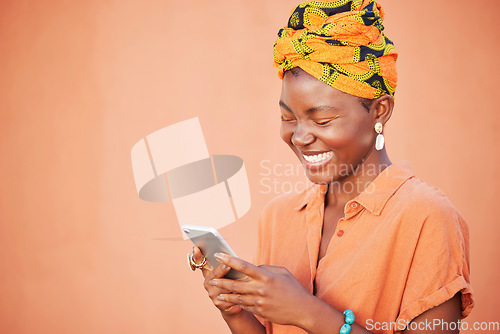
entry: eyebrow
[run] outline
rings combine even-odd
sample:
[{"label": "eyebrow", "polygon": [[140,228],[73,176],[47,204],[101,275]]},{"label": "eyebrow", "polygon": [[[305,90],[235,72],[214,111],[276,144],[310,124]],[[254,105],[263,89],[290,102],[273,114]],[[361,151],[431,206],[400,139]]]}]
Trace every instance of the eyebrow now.
[{"label": "eyebrow", "polygon": [[[323,105],[323,106],[312,107],[308,109],[305,111],[307,114],[311,114],[320,111],[326,110],[330,110],[334,109],[334,110],[338,109],[332,106]],[[294,113],[293,112],[290,107],[288,107],[281,99],[279,102],[280,107],[281,107],[292,113]]]}]

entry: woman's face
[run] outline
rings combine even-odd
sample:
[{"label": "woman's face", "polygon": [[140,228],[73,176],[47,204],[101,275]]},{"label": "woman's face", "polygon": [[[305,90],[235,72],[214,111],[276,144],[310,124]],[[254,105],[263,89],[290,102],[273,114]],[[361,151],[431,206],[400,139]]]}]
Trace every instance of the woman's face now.
[{"label": "woman's face", "polygon": [[368,112],[360,102],[359,98],[340,91],[318,80],[302,70],[298,68],[296,77],[291,71],[287,71],[284,76],[280,104],[282,118],[281,127],[281,137],[291,148],[304,166],[308,178],[315,183],[329,184],[334,181],[339,181],[358,166],[373,148],[376,135],[373,127],[376,122],[374,112]]}]

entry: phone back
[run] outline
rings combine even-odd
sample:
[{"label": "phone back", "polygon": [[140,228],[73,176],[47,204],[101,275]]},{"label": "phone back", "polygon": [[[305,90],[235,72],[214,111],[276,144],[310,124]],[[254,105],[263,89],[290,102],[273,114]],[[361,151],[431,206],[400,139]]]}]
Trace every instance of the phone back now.
[{"label": "phone back", "polygon": [[[214,254],[217,253],[225,253],[236,257],[236,255],[225,241],[215,229],[209,227],[205,227],[189,225],[184,225],[182,228],[185,233],[202,252],[210,266],[214,268],[221,263],[215,259]],[[225,276],[225,278],[236,279],[245,277],[245,275],[233,269],[231,269]]]}]

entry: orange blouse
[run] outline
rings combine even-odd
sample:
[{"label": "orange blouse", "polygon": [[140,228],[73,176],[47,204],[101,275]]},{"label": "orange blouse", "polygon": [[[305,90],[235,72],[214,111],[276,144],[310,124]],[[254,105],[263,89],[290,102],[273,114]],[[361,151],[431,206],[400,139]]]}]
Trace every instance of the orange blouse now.
[{"label": "orange blouse", "polygon": [[[286,267],[302,285],[312,293],[314,280],[316,287],[316,296],[341,312],[349,308],[354,312],[357,323],[376,333],[389,333],[398,332],[397,325],[403,326],[422,313],[450,299],[458,292],[462,293],[462,317],[466,317],[474,306],[469,275],[469,234],[467,224],[456,209],[441,191],[416,178],[406,162],[399,162],[388,167],[360,194],[345,205],[343,218],[339,221],[324,257],[318,262],[324,212],[325,185],[313,185],[303,192],[282,195],[273,200],[264,210],[259,222],[259,245],[255,263]],[[268,333],[306,333],[297,327],[279,325],[265,322]]]}]

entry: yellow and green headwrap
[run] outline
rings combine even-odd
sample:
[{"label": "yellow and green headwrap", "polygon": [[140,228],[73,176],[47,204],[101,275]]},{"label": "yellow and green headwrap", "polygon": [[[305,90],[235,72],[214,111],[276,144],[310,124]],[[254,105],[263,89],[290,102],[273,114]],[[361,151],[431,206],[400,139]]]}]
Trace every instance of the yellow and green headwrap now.
[{"label": "yellow and green headwrap", "polygon": [[383,26],[384,12],[381,6],[373,0],[348,0],[326,1],[307,1],[300,4],[292,11],[287,27],[280,29],[278,33],[278,38],[274,46],[274,66],[278,68],[278,74],[282,80],[285,71],[298,67],[327,84],[346,93],[360,97],[372,99],[388,94],[394,96],[397,81],[396,62],[398,55],[392,42],[383,33]]}]

